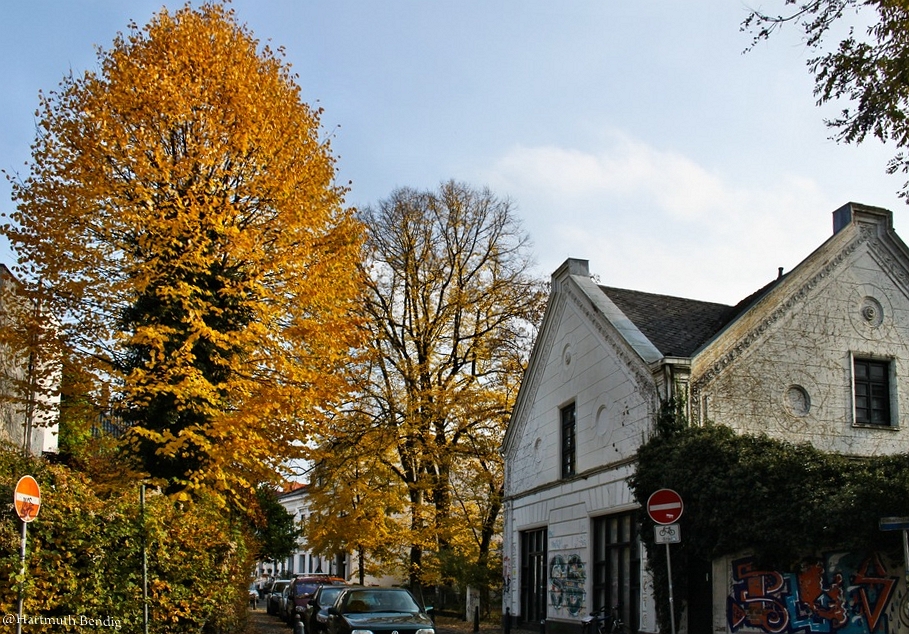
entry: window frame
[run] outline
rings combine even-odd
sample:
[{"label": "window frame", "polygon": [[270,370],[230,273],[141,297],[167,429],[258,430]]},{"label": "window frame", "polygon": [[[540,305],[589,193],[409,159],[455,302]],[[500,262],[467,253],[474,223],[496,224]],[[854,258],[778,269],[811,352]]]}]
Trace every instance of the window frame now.
[{"label": "window frame", "polygon": [[642,587],[641,577],[643,548],[640,538],[641,527],[635,510],[590,517],[591,543],[591,595],[588,601],[589,610],[604,607],[610,609],[614,606],[621,606],[622,617],[629,631],[636,632],[641,618],[640,610]]},{"label": "window frame", "polygon": [[530,529],[519,531],[520,551],[520,579],[519,596],[520,606],[519,621],[523,623],[534,624],[547,619],[548,557],[548,527],[539,527]]},{"label": "window frame", "polygon": [[576,403],[573,401],[559,408],[560,418],[560,474],[562,479],[571,478],[577,474],[577,418]]},{"label": "window frame", "polygon": [[[894,362],[892,358],[872,355],[858,354],[852,354],[850,367],[851,373],[852,420],[853,426],[860,427],[881,429],[885,428],[898,429],[898,421],[893,416],[898,411],[896,400],[896,386]],[[876,380],[871,377],[872,368],[883,369],[884,380]],[[883,387],[887,395],[882,399],[873,394],[874,389]],[[873,401],[876,398],[884,403],[885,408],[875,407]],[[859,378],[860,366],[866,369],[865,377]],[[859,403],[862,398],[869,403],[866,407],[860,407]],[[875,412],[881,412],[880,420],[875,420]],[[864,388],[866,393],[858,394]]]}]

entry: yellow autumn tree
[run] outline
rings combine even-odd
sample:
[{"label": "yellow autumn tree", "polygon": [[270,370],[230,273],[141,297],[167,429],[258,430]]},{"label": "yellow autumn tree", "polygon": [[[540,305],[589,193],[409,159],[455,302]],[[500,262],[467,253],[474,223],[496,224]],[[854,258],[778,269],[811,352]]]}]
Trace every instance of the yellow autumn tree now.
[{"label": "yellow autumn tree", "polygon": [[405,499],[407,494],[390,466],[394,461],[394,443],[387,430],[369,423],[360,413],[349,411],[336,418],[329,428],[332,438],[319,447],[313,447],[310,456],[313,466],[308,487],[309,512],[303,526],[304,538],[310,551],[330,557],[338,553],[355,554],[355,569],[350,572],[351,577],[364,585],[367,575],[393,576],[403,570],[400,565],[406,542],[399,537],[407,532]]},{"label": "yellow autumn tree", "polygon": [[142,472],[181,498],[203,489],[224,500],[241,499],[257,482],[272,480],[282,464],[298,455],[302,440],[346,390],[348,353],[358,345],[354,308],[359,291],[358,262],[362,240],[360,224],[343,202],[345,189],[335,184],[335,161],[320,126],[320,111],[307,105],[282,53],[260,44],[231,11],[218,3],[158,12],[144,28],[132,23],[107,51],[98,50],[98,71],[65,77],[57,90],[41,96],[29,175],[11,178],[17,207],[2,229],[18,254],[18,273],[40,299],[42,307],[60,318],[60,340],[95,378],[96,397],[128,428],[123,446]]},{"label": "yellow autumn tree", "polygon": [[544,285],[530,270],[532,256],[528,238],[515,215],[513,204],[488,190],[450,180],[431,192],[402,187],[363,213],[366,237],[367,293],[363,304],[369,331],[367,357],[360,369],[361,380],[343,423],[326,429],[330,434],[315,443],[320,460],[340,445],[361,451],[361,466],[372,465],[393,477],[403,512],[400,529],[391,536],[398,550],[405,553],[402,567],[412,588],[453,578],[464,562],[486,567],[501,507],[502,483],[499,448],[545,301]]}]

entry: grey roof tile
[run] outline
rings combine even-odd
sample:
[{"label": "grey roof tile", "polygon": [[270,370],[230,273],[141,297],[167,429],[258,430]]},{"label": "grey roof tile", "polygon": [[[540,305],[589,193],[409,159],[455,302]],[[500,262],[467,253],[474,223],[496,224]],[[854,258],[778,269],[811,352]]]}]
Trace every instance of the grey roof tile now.
[{"label": "grey roof tile", "polygon": [[630,290],[601,286],[601,289],[638,328],[665,357],[689,357],[705,342],[720,330],[730,319],[735,307],[727,305]]},{"label": "grey roof tile", "polygon": [[782,275],[733,306],[722,304],[604,286],[599,287],[612,301],[638,328],[665,357],[691,357],[701,347],[782,280]]}]

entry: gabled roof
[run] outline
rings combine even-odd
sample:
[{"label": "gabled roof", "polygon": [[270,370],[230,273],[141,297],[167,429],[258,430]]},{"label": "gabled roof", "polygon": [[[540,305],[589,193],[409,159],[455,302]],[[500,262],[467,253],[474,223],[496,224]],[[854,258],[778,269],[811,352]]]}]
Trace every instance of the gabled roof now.
[{"label": "gabled roof", "polygon": [[734,306],[729,305],[604,286],[598,287],[638,328],[660,352],[665,357],[690,357],[721,330],[779,282],[781,278],[770,283]]},{"label": "gabled roof", "polygon": [[734,307],[727,305],[617,288],[601,286],[599,287],[665,357],[688,357],[727,322]]},{"label": "gabled roof", "polygon": [[295,494],[299,494],[301,495],[306,493],[307,485],[304,483],[292,481],[287,481],[277,495],[278,498],[286,497],[290,497]]}]

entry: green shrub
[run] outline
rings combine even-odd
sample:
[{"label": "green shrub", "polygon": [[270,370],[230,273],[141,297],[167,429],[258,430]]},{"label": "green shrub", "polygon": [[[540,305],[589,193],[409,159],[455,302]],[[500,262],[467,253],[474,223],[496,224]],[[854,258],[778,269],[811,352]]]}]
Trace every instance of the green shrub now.
[{"label": "green shrub", "polygon": [[11,509],[0,522],[0,580],[0,613],[16,614],[19,590],[23,592],[23,615],[54,620],[54,631],[85,631],[81,618],[106,619],[120,623],[122,632],[143,631],[142,544],[147,543],[150,633],[228,633],[240,629],[245,618],[246,590],[252,565],[246,524],[208,500],[178,503],[160,494],[148,493],[143,514],[138,483],[125,481],[121,487],[97,487],[85,473],[23,456],[9,447],[0,449],[0,494],[11,502],[15,485],[21,475],[33,475],[41,486],[42,502],[38,517],[27,526],[26,574],[20,574],[21,522]]},{"label": "green shrub", "polygon": [[[642,510],[655,489],[670,488],[679,493],[685,504],[680,523],[682,543],[671,546],[673,585],[676,597],[685,600],[688,564],[746,552],[753,555],[759,566],[782,571],[795,571],[803,559],[827,551],[890,551],[898,554],[901,546],[898,532],[880,532],[880,517],[909,516],[909,454],[860,458],[822,452],[807,444],[795,444],[761,436],[738,434],[727,427],[709,424],[702,427],[666,426],[639,449],[637,469],[629,483]],[[660,623],[668,623],[668,584],[664,547],[654,547],[653,521],[641,510],[642,541],[647,545],[648,566],[653,575]],[[683,601],[675,601],[676,611],[681,611]]]}]

